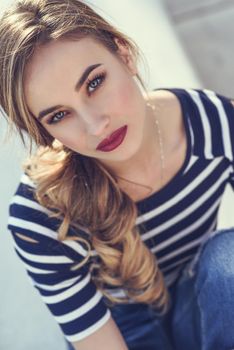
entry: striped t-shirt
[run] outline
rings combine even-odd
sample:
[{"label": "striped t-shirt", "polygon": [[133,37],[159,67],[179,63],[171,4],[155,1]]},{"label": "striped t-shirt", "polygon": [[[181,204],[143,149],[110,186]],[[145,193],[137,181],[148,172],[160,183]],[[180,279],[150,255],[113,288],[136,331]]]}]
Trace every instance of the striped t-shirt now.
[{"label": "striped t-shirt", "polygon": [[[217,221],[217,215],[224,190],[228,182],[234,187],[234,109],[230,99],[208,90],[171,88],[163,90],[169,90],[177,96],[181,105],[187,141],[186,157],[182,166],[173,178],[162,188],[148,197],[137,202],[138,215],[136,223],[140,229],[142,239],[155,255],[168,287],[174,285],[178,279],[184,267],[195,255],[202,241],[206,239],[212,231],[216,229]],[[92,280],[88,265],[74,271],[69,270],[72,265],[82,260],[86,254],[85,247],[75,241],[66,240],[60,243],[57,239],[58,219],[48,217],[49,210],[37,203],[33,195],[34,184],[24,172],[18,187],[11,201],[8,228],[12,234],[15,249],[18,256],[23,262],[30,280],[39,293],[60,327],[67,340],[71,342],[80,340],[91,334],[101,327],[110,318],[111,310],[105,302],[105,299]],[[124,295],[124,290],[106,285],[106,289],[114,295],[120,297]],[[20,233],[37,241],[38,243],[27,242],[18,237],[15,232]],[[98,259],[97,253],[93,250],[92,259]]]}]

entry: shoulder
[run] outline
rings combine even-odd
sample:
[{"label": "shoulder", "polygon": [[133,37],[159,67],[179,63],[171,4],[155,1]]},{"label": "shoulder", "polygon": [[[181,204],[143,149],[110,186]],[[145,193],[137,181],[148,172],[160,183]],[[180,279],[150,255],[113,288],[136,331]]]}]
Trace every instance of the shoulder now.
[{"label": "shoulder", "polygon": [[150,98],[151,102],[155,105],[157,115],[162,133],[164,136],[164,142],[165,150],[169,155],[175,149],[176,149],[178,145],[184,143],[185,137],[185,132],[183,120],[183,109],[180,100],[179,96],[171,89],[158,89],[150,92]]},{"label": "shoulder", "polygon": [[73,227],[69,227],[66,238],[62,241],[58,238],[58,230],[61,224],[62,220],[52,216],[52,212],[40,204],[36,199],[34,195],[35,191],[35,186],[26,173],[23,173],[17,188],[13,196],[9,205],[9,210],[7,227],[11,234],[13,239],[15,249],[23,254],[26,250],[27,253],[32,252],[36,253],[38,256],[45,254],[49,256],[60,254],[68,257],[69,261],[75,260],[78,261],[83,260],[88,253],[87,246],[80,241],[71,240],[70,236],[79,235],[79,237],[84,238],[88,241],[88,233],[81,229],[74,230]]},{"label": "shoulder", "polygon": [[[208,89],[172,88],[160,93],[160,101],[166,101],[166,105],[171,106],[167,108],[175,111],[175,115],[178,116],[180,112],[185,116],[184,121],[188,124],[193,144],[193,150],[195,155],[201,156],[201,155],[208,159],[211,159],[215,157],[224,156],[233,162],[234,154],[234,98],[229,97]],[[180,109],[179,103],[182,106],[182,112]]]},{"label": "shoulder", "polygon": [[187,102],[202,100],[203,102],[208,101],[215,104],[219,99],[223,103],[230,103],[234,106],[234,97],[228,97],[224,95],[209,89],[187,88],[181,88],[173,87],[171,88],[160,88],[150,91],[149,96],[152,101],[157,101],[163,105],[168,108],[176,108],[179,110],[181,106],[180,100],[187,98]]},{"label": "shoulder", "polygon": [[163,89],[159,89],[151,91],[149,95],[150,97],[151,102],[153,102],[158,109],[163,113],[173,112],[179,114],[181,113],[181,105],[178,97],[173,91],[173,89],[165,89],[161,88]]},{"label": "shoulder", "polygon": [[[153,95],[155,99],[160,105],[165,112],[162,119],[166,121],[164,129],[165,133],[169,134],[171,140],[176,130],[183,130],[183,114],[186,114],[185,120],[189,122],[189,128],[193,145],[193,151],[195,155],[203,155],[206,159],[211,159],[217,156],[224,156],[233,162],[234,154],[234,98],[229,97],[215,91],[207,89],[187,88],[167,88],[154,91]],[[180,129],[176,128],[179,124]]]},{"label": "shoulder", "polygon": [[175,130],[178,131],[182,131],[183,117],[182,119],[183,113],[183,105],[181,102],[183,91],[183,89],[174,89],[172,88],[170,89],[163,88],[155,90],[150,94],[151,100],[154,103],[159,120],[164,133],[164,135],[171,137],[172,136],[170,130],[175,134]]},{"label": "shoulder", "polygon": [[206,89],[201,90],[195,89],[188,89],[187,92],[191,100],[192,110],[190,118],[193,128],[195,140],[200,142],[200,147],[204,147],[204,153],[207,158],[211,158],[217,156],[223,156],[232,161],[233,161],[234,149],[234,105],[233,98],[225,96],[217,92]]},{"label": "shoulder", "polygon": [[49,220],[50,211],[44,207],[39,204],[35,197],[35,186],[26,173],[22,173],[21,177],[17,187],[9,205],[8,228],[9,230],[23,234],[34,240],[38,241],[42,239],[50,238],[55,239],[57,235],[53,234],[53,230],[55,222],[54,220]]}]

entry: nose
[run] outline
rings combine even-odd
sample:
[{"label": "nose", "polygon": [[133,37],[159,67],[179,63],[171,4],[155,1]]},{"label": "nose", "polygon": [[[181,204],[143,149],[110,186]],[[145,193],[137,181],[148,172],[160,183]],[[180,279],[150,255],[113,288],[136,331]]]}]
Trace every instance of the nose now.
[{"label": "nose", "polygon": [[106,135],[108,128],[110,120],[110,119],[107,115],[103,115],[99,113],[98,114],[94,112],[90,112],[89,114],[86,113],[84,120],[86,131],[89,135],[98,137]]}]

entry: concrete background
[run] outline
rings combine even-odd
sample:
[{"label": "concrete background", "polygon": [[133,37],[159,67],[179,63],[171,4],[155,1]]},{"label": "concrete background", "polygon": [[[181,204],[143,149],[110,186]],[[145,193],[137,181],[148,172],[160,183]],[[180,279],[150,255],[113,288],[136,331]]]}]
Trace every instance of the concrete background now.
[{"label": "concrete background", "polygon": [[[144,72],[149,88],[168,86],[206,88],[213,89],[228,96],[234,96],[233,88],[234,74],[232,68],[233,56],[232,43],[233,33],[234,7],[232,1],[224,1],[200,0],[195,3],[191,0],[148,0],[144,2],[140,0],[133,0],[113,2],[106,0],[92,0],[93,7],[120,28],[135,39],[145,55],[149,65],[149,72]],[[1,219],[0,224],[0,298],[1,302],[0,323],[0,350],[18,350],[43,349],[60,350],[65,349],[63,337],[59,328],[38,295],[37,291],[30,284],[24,269],[13,249],[11,239],[6,229],[8,213],[8,205],[19,180],[21,172],[21,162],[27,154],[16,136],[5,144],[3,141],[6,130],[6,125],[2,117],[0,123],[0,162],[1,166],[0,181],[0,193],[1,197],[0,214]],[[233,201],[233,193],[227,188],[220,213],[219,227],[227,227],[234,223],[231,218],[231,201]],[[1,0],[0,12],[13,1]]]},{"label": "concrete background", "polygon": [[174,30],[178,36],[183,46],[186,50],[187,56],[192,63],[199,78],[206,87],[214,90],[230,97],[234,97],[234,74],[233,65],[234,57],[233,44],[234,28],[233,24],[234,16],[234,1],[230,0],[163,0],[172,22]]}]

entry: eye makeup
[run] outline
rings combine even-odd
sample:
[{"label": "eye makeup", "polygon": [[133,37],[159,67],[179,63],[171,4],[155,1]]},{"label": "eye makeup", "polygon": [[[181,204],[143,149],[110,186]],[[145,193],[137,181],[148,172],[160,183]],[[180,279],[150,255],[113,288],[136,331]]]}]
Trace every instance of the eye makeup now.
[{"label": "eye makeup", "polygon": [[[92,96],[101,86],[104,82],[106,78],[106,73],[104,72],[100,72],[102,73],[98,73],[93,77],[88,79],[86,83],[85,82],[86,87],[86,91],[88,95],[88,96]],[[49,125],[57,123],[64,119],[64,117],[61,118],[61,113],[70,114],[65,111],[61,110],[59,110],[59,111],[55,113],[50,117],[48,119],[46,122]],[[60,115],[59,119],[56,120],[56,119],[58,115]],[[90,88],[93,89],[91,93],[89,90]]]}]

